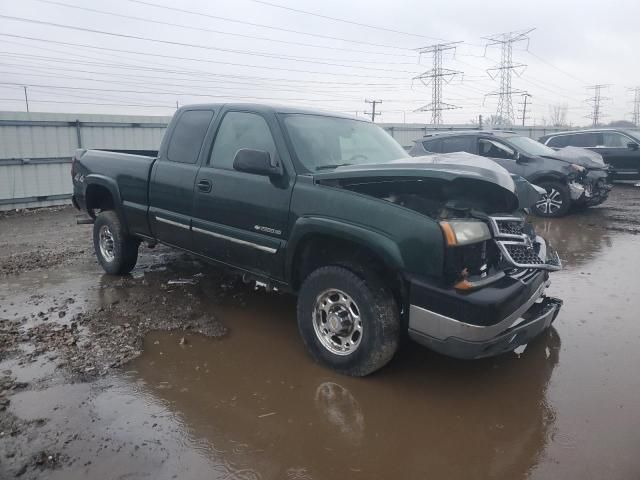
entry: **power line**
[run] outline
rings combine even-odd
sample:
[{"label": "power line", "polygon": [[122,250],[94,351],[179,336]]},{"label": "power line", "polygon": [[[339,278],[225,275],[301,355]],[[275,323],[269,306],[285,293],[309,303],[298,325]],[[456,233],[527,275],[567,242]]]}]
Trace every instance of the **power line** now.
[{"label": "power line", "polygon": [[516,73],[519,77],[526,67],[526,64],[514,63],[512,58],[513,44],[524,41],[530,42],[528,35],[533,29],[522,32],[509,32],[484,38],[488,41],[486,47],[494,45],[500,46],[501,50],[501,59],[499,64],[494,67],[486,70],[490,77],[495,80],[499,75],[500,81],[500,85],[499,90],[486,94],[498,96],[498,104],[496,113],[498,121],[504,124],[511,124],[515,119],[512,96],[514,94],[520,94],[524,92],[512,89],[512,74]]},{"label": "power line", "polygon": [[[111,103],[82,102],[65,101],[43,100],[35,100],[31,99],[32,103],[41,103],[64,104],[91,105],[104,106],[125,106],[134,107],[157,108],[164,108],[168,109],[173,107],[165,105],[141,104],[133,104]],[[8,98],[0,98],[0,101],[9,101],[22,102],[22,99]]]},{"label": "power line", "polygon": [[375,121],[376,116],[381,115],[381,112],[376,112],[376,105],[382,103],[382,100],[373,100],[365,99],[365,103],[370,104],[372,105],[371,112],[363,112],[367,115],[370,115],[371,117],[372,122],[376,122]]},{"label": "power line", "polygon": [[[192,61],[202,63],[207,63],[232,66],[264,69],[311,74],[321,74],[335,76],[345,76],[341,73],[286,68],[273,66],[265,67],[255,65],[231,62],[226,62],[193,57],[177,56],[132,50],[111,48],[79,43],[58,41],[41,38],[22,35],[0,33],[1,36],[24,39],[67,46],[78,47],[102,51],[109,51],[119,53],[125,53],[150,57]],[[316,80],[307,80],[306,83],[345,85],[367,85],[371,86],[396,85],[387,83],[378,83],[364,82],[356,83]],[[202,70],[198,73],[215,76],[251,78],[261,80],[276,80],[301,81],[293,79],[271,79],[267,77],[243,76],[211,73],[207,71]],[[376,78],[392,80],[406,80],[406,77],[384,77],[378,76]],[[370,75],[349,74],[350,77],[366,78],[370,78]]]},{"label": "power line", "polygon": [[266,58],[308,63],[347,68],[352,68],[376,71],[415,73],[410,71],[403,71],[395,69],[385,69],[372,67],[354,66],[290,56],[277,55],[264,52],[238,50],[215,47],[208,45],[194,44],[134,35],[111,32],[95,29],[33,19],[4,15],[0,15],[0,18],[21,22],[50,26],[77,31],[92,33],[121,38],[140,40],[168,45],[178,46],[240,54]]},{"label": "power line", "polygon": [[128,15],[76,5],[69,4],[52,0],[31,0],[38,2],[101,14],[156,24],[176,27],[190,30],[206,32],[270,42],[291,45],[325,49],[334,51],[337,50],[376,55],[413,58],[412,55],[396,53],[378,52],[363,50],[348,49],[323,45],[303,43],[299,42],[275,39],[268,37],[251,35],[234,32],[227,32],[213,29],[157,20],[138,16]]},{"label": "power line", "polygon": [[552,63],[546,60],[527,49],[526,52],[530,55],[549,66],[571,78],[578,81],[579,82],[584,85],[586,82],[582,79],[556,66]]},{"label": "power line", "polygon": [[345,38],[306,32],[251,22],[234,19],[201,12],[163,5],[141,0],[128,0],[129,2],[141,4],[167,10],[190,14],[239,24],[246,25],[297,34],[321,38],[365,45],[379,47],[401,50],[412,50],[411,48],[401,47],[385,44],[379,44],[358,40],[354,40]]},{"label": "power line", "polygon": [[597,84],[585,88],[594,91],[594,96],[586,100],[587,102],[592,104],[592,110],[590,114],[585,117],[592,119],[592,123],[593,127],[597,127],[599,124],[601,118],[607,116],[602,113],[601,106],[602,101],[610,99],[607,97],[601,97],[601,90],[610,86],[609,84]]},{"label": "power line", "polygon": [[440,38],[396,30],[380,26],[372,25],[325,15],[277,4],[263,0],[248,0],[254,2],[276,8],[282,9],[316,17],[353,25],[384,31],[410,36],[430,39],[442,41],[447,41]]},{"label": "power line", "polygon": [[432,53],[432,69],[413,78],[419,80],[426,86],[432,85],[432,96],[431,103],[417,109],[417,111],[432,111],[431,125],[440,125],[442,122],[442,110],[450,110],[458,108],[454,105],[443,102],[442,95],[443,83],[448,83],[455,77],[462,74],[462,72],[444,68],[442,66],[442,61],[443,53],[447,51],[453,51],[460,42],[450,42],[437,44],[419,49],[419,54]]},{"label": "power line", "polygon": [[[30,83],[26,86],[33,87],[37,87],[59,89],[78,90],[82,90],[102,92],[115,92],[124,93],[147,94],[170,95],[176,95],[211,98],[231,98],[255,100],[276,101],[280,101],[284,100],[291,101],[322,102],[340,102],[344,99],[320,99],[298,98],[285,98],[235,95],[231,94],[225,95],[207,94],[196,92],[153,91],[127,90],[120,90],[103,88],[87,87],[78,87],[54,85],[42,84],[32,84]],[[21,83],[11,82],[0,82],[0,85],[22,85]]]}]

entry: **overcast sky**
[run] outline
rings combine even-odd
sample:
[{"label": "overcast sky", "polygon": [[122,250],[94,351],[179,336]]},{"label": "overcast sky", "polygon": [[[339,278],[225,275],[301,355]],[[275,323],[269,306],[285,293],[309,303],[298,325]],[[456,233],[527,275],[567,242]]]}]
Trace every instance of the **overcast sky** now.
[{"label": "overcast sky", "polygon": [[[400,2],[378,1],[242,0],[226,1],[112,0],[108,2],[69,0],[0,0],[0,15],[52,23],[58,26],[0,18],[0,110],[25,110],[22,85],[28,85],[31,111],[170,115],[178,104],[227,101],[262,102],[301,105],[362,115],[367,108],[364,98],[382,99],[380,122],[428,122],[431,114],[414,111],[431,101],[431,88],[411,79],[432,67],[430,55],[422,55],[420,64],[415,49],[444,41],[464,41],[444,57],[443,67],[465,73],[444,86],[443,100],[462,108],[443,112],[444,123],[466,123],[479,114],[487,116],[496,112],[497,97],[484,95],[498,89],[499,84],[485,72],[500,60],[500,48],[485,48],[486,38],[505,32],[531,30],[530,41],[514,44],[513,62],[528,65],[513,76],[513,89],[526,91],[532,95],[527,124],[549,121],[549,106],[567,104],[569,121],[575,125],[587,125],[590,106],[585,100],[594,94],[585,87],[595,84],[612,84],[602,92],[605,121],[631,118],[633,94],[627,88],[640,84],[640,64],[638,60],[640,1],[548,1],[467,1],[429,2],[410,0]],[[514,108],[519,115],[521,96],[513,95]],[[101,33],[65,28],[61,25],[105,32]],[[290,11],[277,5],[305,11]]]}]

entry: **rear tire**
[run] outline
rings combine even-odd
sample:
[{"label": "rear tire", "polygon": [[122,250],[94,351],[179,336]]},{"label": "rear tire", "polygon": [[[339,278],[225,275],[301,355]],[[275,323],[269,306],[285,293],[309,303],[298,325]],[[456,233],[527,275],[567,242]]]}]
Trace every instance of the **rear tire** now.
[{"label": "rear tire", "polygon": [[103,269],[109,274],[116,275],[121,275],[129,273],[135,266],[137,261],[139,244],[139,240],[126,234],[115,211],[109,210],[97,214],[93,227],[93,239],[96,256]]},{"label": "rear tire", "polygon": [[545,181],[536,184],[545,189],[547,193],[543,197],[542,199],[535,204],[532,210],[537,216],[554,218],[561,217],[567,214],[572,203],[569,190],[567,186],[559,182],[551,181]]},{"label": "rear tire", "polygon": [[299,292],[297,307],[297,316],[299,331],[308,350],[316,361],[346,375],[357,376],[365,376],[381,368],[391,360],[398,347],[400,336],[400,316],[397,304],[389,288],[374,274],[360,276],[345,268],[336,266],[326,266],[313,271],[305,280]]}]

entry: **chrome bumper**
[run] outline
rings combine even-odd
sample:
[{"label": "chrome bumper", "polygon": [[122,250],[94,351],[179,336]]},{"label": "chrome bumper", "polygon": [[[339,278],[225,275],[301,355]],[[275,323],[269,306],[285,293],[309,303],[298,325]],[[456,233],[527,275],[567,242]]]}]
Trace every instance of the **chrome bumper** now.
[{"label": "chrome bumper", "polygon": [[491,356],[510,351],[519,346],[527,343],[549,327],[558,314],[562,304],[561,300],[542,296],[548,282],[541,285],[529,299],[513,313],[498,323],[487,326],[478,326],[456,320],[414,305],[409,306],[409,334],[412,339],[436,351],[453,357],[470,359]]}]

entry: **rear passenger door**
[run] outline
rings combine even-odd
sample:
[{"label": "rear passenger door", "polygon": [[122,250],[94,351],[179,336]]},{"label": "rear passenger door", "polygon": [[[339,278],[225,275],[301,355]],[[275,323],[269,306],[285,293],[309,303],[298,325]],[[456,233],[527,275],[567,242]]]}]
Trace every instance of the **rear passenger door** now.
[{"label": "rear passenger door", "polygon": [[[288,234],[287,226],[291,193],[295,177],[282,136],[274,117],[256,112],[232,110],[225,112],[218,125],[210,155],[204,160],[196,178],[193,219],[194,250],[215,260],[258,273],[277,278],[283,278],[284,261],[283,248]],[[281,177],[274,178],[234,170],[233,163],[236,152],[243,148],[267,151],[272,159],[279,158],[286,173]]]},{"label": "rear passenger door", "polygon": [[599,136],[598,143],[592,150],[601,154],[604,160],[614,168],[615,172],[615,178],[618,180],[636,180],[640,178],[640,151],[629,148],[630,143],[638,144],[633,139],[619,132],[611,131],[603,131]]},{"label": "rear passenger door", "polygon": [[194,184],[199,166],[198,161],[203,141],[214,116],[212,109],[193,109],[180,112],[172,131],[166,132],[170,137],[159,153],[158,159],[154,164],[150,177],[149,192],[149,220],[152,233],[159,240],[168,244],[191,250],[192,242],[190,229],[192,212]]}]

